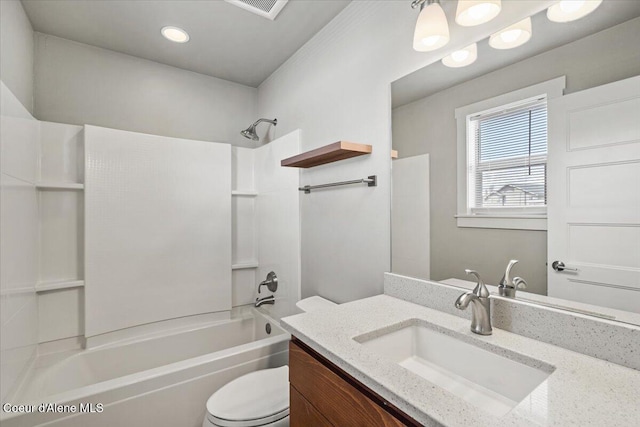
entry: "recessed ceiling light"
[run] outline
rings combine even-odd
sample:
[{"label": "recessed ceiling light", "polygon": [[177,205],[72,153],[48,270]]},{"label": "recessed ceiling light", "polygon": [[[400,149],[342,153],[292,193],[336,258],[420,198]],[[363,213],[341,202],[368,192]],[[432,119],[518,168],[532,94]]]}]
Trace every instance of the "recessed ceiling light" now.
[{"label": "recessed ceiling light", "polygon": [[184,43],[188,42],[190,38],[187,32],[181,28],[170,26],[166,26],[161,29],[161,34],[167,39],[173,42],[180,43]]},{"label": "recessed ceiling light", "polygon": [[596,9],[602,2],[602,0],[563,0],[558,3],[550,7],[547,11],[547,15],[548,19],[554,22],[570,22],[581,18],[587,15]]},{"label": "recessed ceiling light", "polygon": [[456,15],[456,22],[462,26],[476,26],[488,22],[497,16],[501,10],[501,0],[459,0],[458,3]]},{"label": "recessed ceiling light", "polygon": [[476,61],[477,57],[477,47],[476,43],[459,50],[453,52],[449,55],[443,58],[442,62],[445,66],[455,68],[463,67],[471,64]]},{"label": "recessed ceiling light", "polygon": [[509,49],[517,47],[527,42],[531,38],[532,32],[531,18],[527,18],[510,26],[490,36],[489,43],[490,46],[496,49]]}]

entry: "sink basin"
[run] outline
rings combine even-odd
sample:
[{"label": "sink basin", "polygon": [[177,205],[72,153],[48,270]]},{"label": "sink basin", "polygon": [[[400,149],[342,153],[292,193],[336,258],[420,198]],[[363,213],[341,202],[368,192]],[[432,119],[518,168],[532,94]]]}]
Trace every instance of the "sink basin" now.
[{"label": "sink basin", "polygon": [[551,374],[553,367],[531,359],[530,364],[541,366],[539,368],[515,361],[434,329],[417,320],[413,324],[381,335],[375,331],[361,336],[354,339],[370,350],[398,364],[413,373],[463,399],[483,410],[497,416],[506,414],[527,396]]}]

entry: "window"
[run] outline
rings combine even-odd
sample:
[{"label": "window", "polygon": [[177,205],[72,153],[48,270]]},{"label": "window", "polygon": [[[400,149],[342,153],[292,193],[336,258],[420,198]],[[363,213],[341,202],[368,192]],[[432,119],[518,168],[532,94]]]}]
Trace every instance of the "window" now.
[{"label": "window", "polygon": [[471,227],[546,230],[547,170],[547,100],[563,95],[565,79],[561,77],[553,80],[457,109],[456,114],[458,125],[458,204],[457,221],[459,227]]},{"label": "window", "polygon": [[519,212],[534,214],[544,214],[546,210],[547,111],[546,96],[523,102],[500,107],[497,111],[484,112],[467,117],[468,183],[468,205],[471,213],[479,214],[488,213],[501,214]]}]

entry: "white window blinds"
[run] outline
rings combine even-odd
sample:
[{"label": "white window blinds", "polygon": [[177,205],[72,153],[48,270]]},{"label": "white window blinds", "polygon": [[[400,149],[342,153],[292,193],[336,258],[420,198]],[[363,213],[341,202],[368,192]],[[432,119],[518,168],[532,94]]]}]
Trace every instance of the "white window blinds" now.
[{"label": "white window blinds", "polygon": [[468,121],[468,204],[471,214],[522,212],[533,214],[545,212],[546,206],[547,117],[547,105],[546,98],[538,98],[518,105],[505,106],[490,112],[469,116]]}]

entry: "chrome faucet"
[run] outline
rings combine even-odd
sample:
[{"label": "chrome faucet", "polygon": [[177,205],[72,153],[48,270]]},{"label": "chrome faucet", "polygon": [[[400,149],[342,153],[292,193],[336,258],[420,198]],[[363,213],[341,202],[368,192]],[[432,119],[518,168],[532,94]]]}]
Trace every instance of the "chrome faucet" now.
[{"label": "chrome faucet", "polygon": [[525,289],[527,284],[525,280],[520,277],[516,277],[511,281],[510,274],[511,270],[514,265],[518,263],[518,260],[510,260],[510,261],[501,280],[500,280],[498,288],[500,296],[515,298],[517,288],[518,289]]},{"label": "chrome faucet", "polygon": [[455,307],[461,310],[465,310],[471,302],[472,305],[472,314],[471,331],[481,335],[491,335],[492,333],[490,303],[490,294],[478,273],[473,270],[465,269],[466,274],[475,276],[477,280],[477,284],[474,289],[459,296],[455,302]]},{"label": "chrome faucet", "polygon": [[[271,271],[267,275],[266,279],[259,284],[258,289],[258,294],[260,294],[262,286],[266,286],[268,290],[272,292],[276,292],[278,287],[278,280],[277,276],[275,272]],[[259,307],[265,304],[275,304],[275,299],[273,295],[269,295],[269,296],[261,298],[256,298],[255,307]]]},{"label": "chrome faucet", "polygon": [[275,297],[272,295],[269,296],[261,298],[257,298],[255,303],[255,307],[260,307],[261,305],[268,304],[272,305],[275,304]]}]

